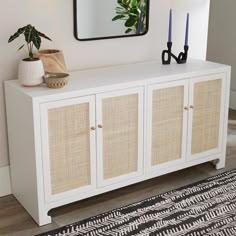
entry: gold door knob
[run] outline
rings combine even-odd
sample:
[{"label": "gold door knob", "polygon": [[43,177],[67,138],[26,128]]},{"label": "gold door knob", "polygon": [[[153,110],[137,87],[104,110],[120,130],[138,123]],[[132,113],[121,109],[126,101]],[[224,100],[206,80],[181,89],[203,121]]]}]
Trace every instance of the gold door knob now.
[{"label": "gold door knob", "polygon": [[103,128],[103,126],[104,125],[100,124],[99,123],[98,128]]},{"label": "gold door knob", "polygon": [[96,127],[91,127],[91,130],[94,130],[92,131],[96,130]]},{"label": "gold door knob", "polygon": [[191,105],[190,108],[193,109],[195,108],[194,105]]},{"label": "gold door knob", "polygon": [[188,110],[190,109],[186,106],[185,105],[184,110]]}]

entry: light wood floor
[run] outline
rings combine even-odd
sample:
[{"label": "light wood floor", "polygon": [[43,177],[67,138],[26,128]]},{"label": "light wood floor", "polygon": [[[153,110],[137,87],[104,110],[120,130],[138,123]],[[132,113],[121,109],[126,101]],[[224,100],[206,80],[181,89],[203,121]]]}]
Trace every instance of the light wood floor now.
[{"label": "light wood floor", "polygon": [[53,220],[52,224],[42,227],[38,227],[36,224],[28,214],[12,195],[0,198],[0,236],[6,235],[23,236],[33,235],[63,226],[108,211],[143,199],[189,184],[230,169],[236,168],[236,111],[230,111],[228,139],[227,156],[227,164],[225,169],[218,171],[209,163],[207,163],[193,167],[173,173],[147,181],[124,188],[104,194],[62,207],[56,209],[49,212]]}]

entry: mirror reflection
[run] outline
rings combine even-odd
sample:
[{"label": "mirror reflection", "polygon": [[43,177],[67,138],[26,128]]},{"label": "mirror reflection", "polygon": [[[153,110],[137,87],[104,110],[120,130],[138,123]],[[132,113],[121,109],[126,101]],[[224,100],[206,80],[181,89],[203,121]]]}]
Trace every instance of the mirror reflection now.
[{"label": "mirror reflection", "polygon": [[75,22],[75,37],[79,40],[88,40],[109,38],[120,37],[135,36],[142,35],[146,34],[148,30],[149,6],[149,0],[74,0]]}]

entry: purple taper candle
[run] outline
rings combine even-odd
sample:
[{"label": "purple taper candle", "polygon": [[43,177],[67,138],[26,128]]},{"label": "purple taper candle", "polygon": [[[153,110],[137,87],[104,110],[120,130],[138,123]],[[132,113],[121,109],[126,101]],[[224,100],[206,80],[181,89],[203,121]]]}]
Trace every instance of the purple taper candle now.
[{"label": "purple taper candle", "polygon": [[189,13],[187,14],[186,27],[185,40],[185,46],[188,46],[189,34]]},{"label": "purple taper candle", "polygon": [[169,29],[168,38],[168,42],[172,42],[172,9],[170,9],[169,18]]}]

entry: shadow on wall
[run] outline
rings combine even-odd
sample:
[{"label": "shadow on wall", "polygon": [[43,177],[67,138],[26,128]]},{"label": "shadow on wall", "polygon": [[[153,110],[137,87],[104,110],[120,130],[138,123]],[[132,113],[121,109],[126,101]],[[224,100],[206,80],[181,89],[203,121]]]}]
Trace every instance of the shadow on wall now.
[{"label": "shadow on wall", "polygon": [[234,68],[236,65],[235,55],[236,53],[236,47],[234,46],[236,41],[236,34],[235,25],[236,17],[235,13],[236,5],[236,0],[229,0],[225,1],[219,0],[212,0],[210,7],[210,15],[209,28],[208,41],[207,60],[225,64],[232,65],[231,95],[230,100],[230,107],[236,110],[236,71]]}]

